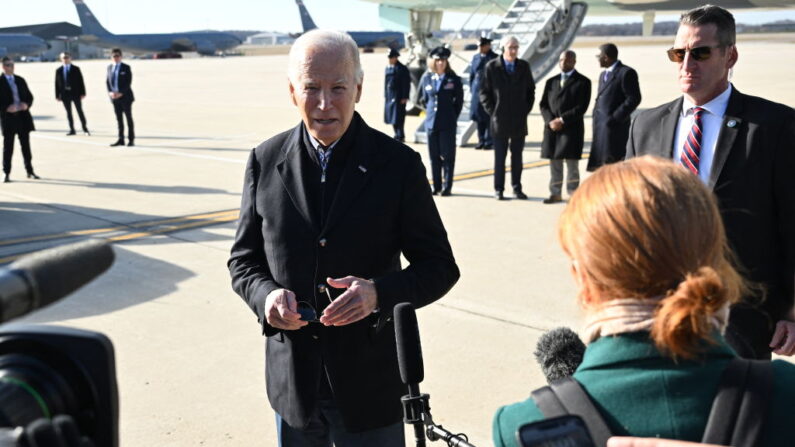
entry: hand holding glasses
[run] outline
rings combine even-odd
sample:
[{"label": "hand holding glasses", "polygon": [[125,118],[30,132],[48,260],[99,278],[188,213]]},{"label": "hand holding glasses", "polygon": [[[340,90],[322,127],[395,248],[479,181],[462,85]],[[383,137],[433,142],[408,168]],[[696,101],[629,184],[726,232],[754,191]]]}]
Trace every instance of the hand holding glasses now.
[{"label": "hand holding glasses", "polygon": [[[316,310],[309,302],[305,301],[298,301],[297,306],[297,311],[301,316],[300,320],[313,323],[320,323],[319,317]],[[318,287],[321,293],[325,292],[330,304],[333,300],[328,287],[324,285],[319,285]]]}]

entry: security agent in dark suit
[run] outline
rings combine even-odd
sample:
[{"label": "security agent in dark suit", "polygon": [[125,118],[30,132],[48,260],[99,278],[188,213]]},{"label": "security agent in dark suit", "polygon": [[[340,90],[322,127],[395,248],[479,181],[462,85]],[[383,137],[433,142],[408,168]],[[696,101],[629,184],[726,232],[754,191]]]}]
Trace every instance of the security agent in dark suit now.
[{"label": "security agent in dark suit", "polygon": [[131,88],[132,78],[132,74],[130,66],[121,62],[122,56],[122,51],[116,47],[111,53],[111,57],[114,62],[107,67],[106,85],[113,105],[118,127],[118,140],[109,146],[124,146],[124,127],[123,114],[126,119],[128,132],[128,146],[134,146],[134,141],[135,135],[132,114],[132,104],[134,101],[134,95]]},{"label": "security agent in dark suit", "polygon": [[641,101],[641,95],[636,71],[619,60],[617,47],[610,42],[599,47],[600,52],[597,56],[600,66],[606,69],[600,74],[596,99],[592,113],[593,119],[592,127],[593,131],[592,141],[587,170],[592,171],[603,165],[624,160],[626,143],[629,133],[631,115]]},{"label": "security agent in dark suit", "polygon": [[70,129],[67,135],[71,136],[76,134],[72,112],[72,105],[73,103],[80,119],[83,131],[86,135],[90,135],[82,107],[82,101],[86,95],[86,91],[82,74],[80,68],[71,63],[71,54],[68,52],[62,52],[60,56],[63,65],[56,70],[55,77],[55,95],[57,100],[63,103],[67,113],[67,117]]},{"label": "security agent in dark suit", "polygon": [[[268,397],[276,413],[281,446],[404,446],[404,432],[400,399],[405,390],[399,378],[392,315],[393,305],[407,300],[419,308],[443,296],[460,276],[445,231],[431,195],[420,155],[392,138],[370,128],[354,110],[363,86],[357,46],[347,33],[314,29],[298,38],[290,51],[289,90],[303,120],[299,125],[264,142],[252,151],[246,168],[239,224],[229,263],[233,287],[258,317],[263,335],[267,335],[266,374]],[[410,264],[401,269],[401,252]]]},{"label": "security agent in dark suit", "polygon": [[562,202],[563,166],[565,162],[568,173],[566,184],[569,196],[579,187],[579,161],[582,155],[584,140],[584,115],[589,105],[591,93],[591,81],[575,70],[576,56],[574,51],[568,50],[561,53],[559,60],[560,74],[547,80],[540,103],[540,110],[545,123],[541,157],[550,159],[550,198],[543,200],[545,204]]},{"label": "security agent in dark suit", "polygon": [[419,83],[420,99],[426,110],[424,125],[428,138],[428,146],[432,175],[434,195],[450,196],[453,182],[456,153],[456,133],[458,117],[463,107],[463,88],[461,79],[450,67],[448,59],[451,53],[449,49],[442,46],[432,49],[429,55],[432,60],[429,71],[425,73]]},{"label": "security agent in dark suit", "polygon": [[490,117],[480,103],[479,92],[486,64],[499,56],[492,49],[492,40],[485,35],[480,38],[479,47],[479,52],[473,56],[469,66],[469,83],[471,99],[470,108],[470,119],[474,121],[477,125],[478,137],[478,143],[474,149],[493,149],[493,143],[490,130]]},{"label": "security agent in dark suit", "polygon": [[14,74],[14,61],[7,57],[3,57],[2,64],[4,73],[0,82],[0,125],[2,125],[3,139],[3,159],[4,183],[10,182],[11,161],[14,147],[14,136],[18,137],[28,178],[39,179],[33,170],[29,134],[35,129],[32,116],[29,111],[33,101],[33,96],[23,78]]},{"label": "security agent in dark suit", "polygon": [[405,142],[404,121],[405,123],[406,105],[410,92],[411,80],[408,68],[398,60],[400,54],[398,50],[393,48],[389,51],[388,56],[389,64],[385,70],[385,99],[384,122],[393,125],[394,134],[394,138],[401,142]]},{"label": "security agent in dark suit", "polygon": [[494,177],[495,197],[499,200],[504,200],[505,158],[510,147],[511,155],[511,181],[515,199],[527,199],[526,195],[522,192],[521,177],[523,166],[522,160],[525,138],[527,134],[527,117],[532,108],[534,100],[535,85],[529,63],[518,57],[519,43],[517,39],[511,36],[504,36],[501,41],[504,55],[489,62],[486,66],[481,87],[479,92],[481,104],[491,117],[491,129],[495,150]]},{"label": "security agent in dark suit", "polygon": [[766,298],[758,286],[753,288],[744,301],[732,307],[726,338],[739,355],[750,358],[770,359],[770,351],[791,356],[795,350],[795,324],[792,320],[795,259],[795,111],[787,106],[740,93],[728,80],[730,71],[738,59],[733,16],[723,8],[708,5],[683,13],[673,47],[668,52],[668,58],[678,65],[678,79],[683,96],[669,103],[640,113],[633,122],[627,148],[627,157],[650,154],[672,159],[698,176],[717,196],[729,242],[739,262],[740,271],[766,291]]}]

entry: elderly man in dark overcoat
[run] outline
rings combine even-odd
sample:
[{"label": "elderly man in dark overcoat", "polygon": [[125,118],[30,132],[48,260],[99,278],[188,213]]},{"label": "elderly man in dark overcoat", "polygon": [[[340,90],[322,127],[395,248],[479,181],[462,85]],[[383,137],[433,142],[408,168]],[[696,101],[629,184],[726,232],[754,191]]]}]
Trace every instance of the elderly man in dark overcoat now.
[{"label": "elderly man in dark overcoat", "polygon": [[514,197],[518,199],[528,198],[522,191],[521,176],[523,168],[523,152],[527,129],[527,117],[532,108],[535,92],[535,85],[530,66],[528,62],[518,57],[519,40],[512,36],[504,36],[501,41],[503,53],[500,57],[492,60],[486,65],[482,85],[479,92],[481,103],[491,118],[491,130],[495,148],[494,177],[495,199],[504,200],[505,162],[508,151],[511,151],[511,181]]},{"label": "elderly man in dark overcoat", "polygon": [[7,57],[2,58],[3,78],[0,82],[0,123],[3,135],[3,161],[4,183],[10,182],[11,161],[13,154],[15,136],[19,138],[24,163],[28,178],[39,179],[33,170],[30,143],[30,132],[36,129],[29,109],[33,102],[33,96],[27,85],[25,79],[14,74],[14,61]]},{"label": "elderly man in dark overcoat", "polygon": [[469,66],[469,86],[471,98],[470,107],[470,119],[476,123],[478,135],[478,142],[474,149],[493,149],[493,144],[490,129],[490,116],[482,106],[480,101],[479,92],[485,67],[488,62],[499,56],[492,50],[492,39],[482,35],[479,44],[479,52],[474,55]]},{"label": "elderly man in dark overcoat", "polygon": [[545,124],[541,155],[542,158],[550,159],[550,197],[544,200],[545,204],[562,202],[563,167],[565,162],[567,173],[566,187],[570,196],[579,187],[579,161],[582,156],[584,140],[584,115],[589,105],[591,93],[591,81],[575,70],[576,56],[575,51],[567,50],[560,54],[559,63],[561,73],[548,79],[540,103],[540,109]]},{"label": "elderly man in dark overcoat", "polygon": [[[442,297],[460,277],[445,230],[433,200],[419,153],[368,126],[354,108],[362,93],[362,73],[357,46],[348,34],[335,31],[313,30],[298,38],[290,51],[288,75],[290,95],[303,120],[297,126],[267,140],[251,152],[245,172],[239,223],[228,264],[234,288],[256,315],[266,340],[266,377],[268,397],[276,413],[280,446],[405,446],[400,397],[406,392],[399,375],[392,312],[398,302],[410,302],[419,308]],[[409,263],[401,267],[401,253]]]},{"label": "elderly man in dark overcoat", "polygon": [[388,124],[392,124],[394,132],[394,138],[401,142],[405,141],[404,125],[406,112],[406,106],[410,93],[411,81],[410,74],[407,67],[398,60],[400,54],[398,50],[393,48],[388,52],[388,59],[389,63],[385,70],[384,92],[385,98],[384,123]]}]

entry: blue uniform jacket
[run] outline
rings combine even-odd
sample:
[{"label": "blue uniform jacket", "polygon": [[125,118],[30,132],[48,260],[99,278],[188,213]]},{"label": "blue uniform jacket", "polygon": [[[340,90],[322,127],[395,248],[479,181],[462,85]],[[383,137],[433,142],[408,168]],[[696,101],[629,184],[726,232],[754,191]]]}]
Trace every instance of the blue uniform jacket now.
[{"label": "blue uniform jacket", "polygon": [[479,91],[484,69],[487,63],[498,56],[495,52],[490,51],[484,55],[478,52],[473,58],[469,67],[469,82],[471,98],[470,109],[470,119],[481,122],[487,122],[491,119],[489,115],[485,110],[480,103],[479,95]]},{"label": "blue uniform jacket", "polygon": [[426,111],[425,126],[426,131],[454,130],[457,126],[457,119],[463,107],[463,88],[461,78],[453,73],[444,74],[439,85],[439,89],[435,90],[434,73],[426,72],[420,81],[421,101],[425,106]]}]

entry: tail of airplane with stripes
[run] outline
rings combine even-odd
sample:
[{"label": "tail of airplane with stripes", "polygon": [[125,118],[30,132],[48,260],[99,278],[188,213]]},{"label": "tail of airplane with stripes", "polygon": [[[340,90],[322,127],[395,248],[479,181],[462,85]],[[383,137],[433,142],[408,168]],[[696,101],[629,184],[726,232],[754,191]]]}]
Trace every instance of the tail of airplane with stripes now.
[{"label": "tail of airplane with stripes", "polygon": [[[304,33],[317,28],[315,23],[311,17],[302,0],[296,0],[296,3],[299,9],[303,30]],[[83,1],[81,0],[74,0],[77,1]]]},{"label": "tail of airplane with stripes", "polygon": [[111,33],[104,28],[84,2],[84,0],[73,0],[80,20],[82,30],[82,34],[99,36],[106,35],[111,35]]}]

